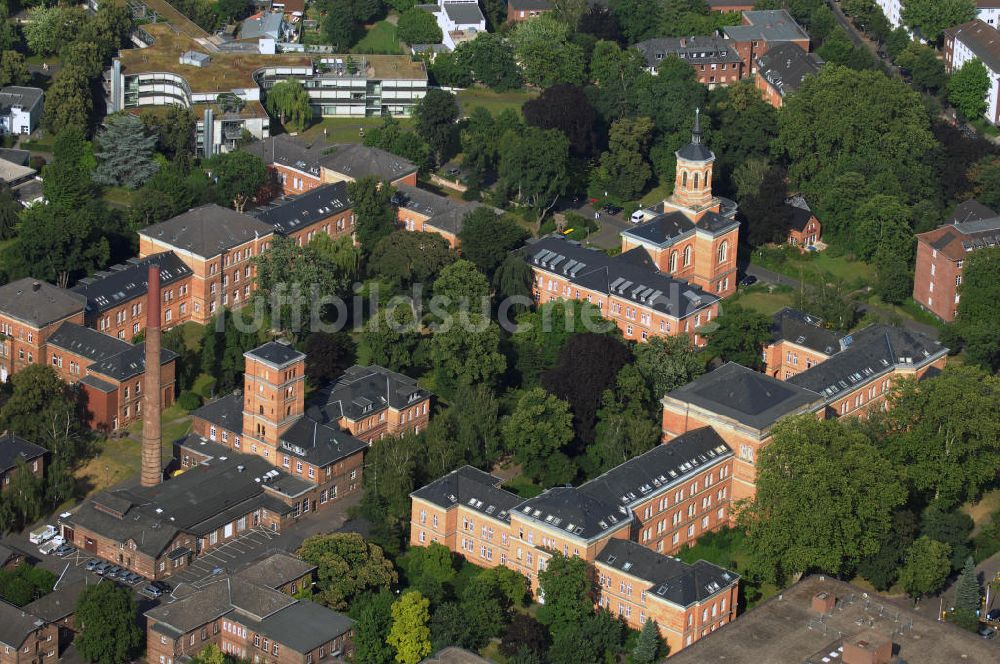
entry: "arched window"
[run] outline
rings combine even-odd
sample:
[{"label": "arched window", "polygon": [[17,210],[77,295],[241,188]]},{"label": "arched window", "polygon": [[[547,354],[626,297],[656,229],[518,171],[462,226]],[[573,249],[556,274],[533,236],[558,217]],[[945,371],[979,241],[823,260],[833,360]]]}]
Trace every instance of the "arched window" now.
[{"label": "arched window", "polygon": [[688,177],[688,173],[685,169],[685,171],[682,171],[682,188],[687,188]]},{"label": "arched window", "polygon": [[683,264],[685,267],[690,265],[691,259],[691,246],[689,245],[684,248],[683,254]]},{"label": "arched window", "polygon": [[718,251],[718,262],[722,263],[727,260],[728,256],[728,241],[723,241],[720,245]]},{"label": "arched window", "polygon": [[668,272],[672,273],[676,270],[677,264],[677,252],[671,252],[669,260],[669,267]]},{"label": "arched window", "polygon": [[697,189],[699,188],[699,175],[700,174],[696,173],[694,174],[694,178],[693,185],[694,183],[694,188]]}]

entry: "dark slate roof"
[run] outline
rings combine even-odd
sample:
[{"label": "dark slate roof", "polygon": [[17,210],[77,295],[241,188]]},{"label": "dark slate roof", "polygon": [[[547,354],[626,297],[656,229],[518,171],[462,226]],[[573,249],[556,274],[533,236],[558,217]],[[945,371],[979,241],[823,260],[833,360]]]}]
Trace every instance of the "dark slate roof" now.
[{"label": "dark slate roof", "polygon": [[94,362],[100,362],[130,349],[132,345],[127,342],[75,323],[65,322],[48,338],[47,344],[81,356]]},{"label": "dark slate roof", "polygon": [[139,234],[167,244],[179,250],[188,251],[205,258],[211,258],[239,245],[273,233],[273,228],[267,224],[252,217],[215,204],[209,204],[193,209],[167,220],[140,230]]},{"label": "dark slate roof", "polygon": [[286,452],[309,462],[321,468],[357,453],[367,448],[368,444],[335,425],[330,425],[307,416],[300,418],[280,436],[279,452]]},{"label": "dark slate roof", "polygon": [[16,164],[22,166],[28,166],[29,164],[31,153],[27,150],[8,148],[0,148],[0,159],[2,159]]},{"label": "dark slate roof", "polygon": [[804,232],[806,226],[814,216],[814,214],[804,197],[800,195],[796,195],[785,200],[788,227],[800,232]]},{"label": "dark slate roof", "polygon": [[287,134],[280,134],[262,140],[253,142],[241,149],[259,157],[269,164],[275,163],[310,174],[317,179],[321,177],[320,161],[327,146],[323,144],[307,144],[300,140]]},{"label": "dark slate roof", "polygon": [[483,15],[477,3],[467,2],[445,2],[443,6],[445,12],[457,26],[465,25],[477,25],[485,20]]},{"label": "dark slate roof", "polygon": [[290,344],[280,341],[270,341],[258,347],[246,352],[244,355],[260,361],[262,361],[280,368],[290,363],[301,360],[306,355],[294,349]]},{"label": "dark slate roof", "polygon": [[266,585],[271,588],[277,588],[313,572],[317,569],[316,565],[309,563],[294,555],[283,551],[277,551],[259,560],[255,561],[238,573],[238,577],[249,581]]},{"label": "dark slate roof", "polygon": [[36,87],[14,86],[7,86],[0,89],[0,114],[6,115],[10,113],[11,108],[15,106],[23,108],[29,111],[42,100],[44,94],[42,89]]},{"label": "dark slate roof", "polygon": [[647,67],[656,68],[663,59],[674,55],[693,65],[704,64],[741,63],[741,58],[730,40],[713,35],[711,36],[667,37],[655,38],[636,43],[634,47],[640,51],[646,62]]},{"label": "dark slate roof", "polygon": [[478,203],[469,203],[457,201],[449,197],[439,195],[419,188],[404,184],[400,184],[395,186],[399,195],[396,200],[400,200],[399,207],[407,209],[429,218],[427,224],[439,229],[456,235],[461,232],[465,217],[472,211],[482,205]]},{"label": "dark slate roof", "polygon": [[121,303],[146,294],[148,287],[148,270],[150,265],[159,265],[161,286],[167,286],[192,274],[191,269],[178,258],[174,252],[163,252],[143,258],[130,258],[127,263],[113,266],[106,271],[96,273],[90,277],[83,279],[71,290],[87,298],[86,312],[90,314],[99,313],[112,308]]},{"label": "dark slate roof", "polygon": [[739,221],[711,212],[706,213],[697,224],[689,219],[686,215],[678,211],[670,211],[656,216],[646,221],[623,230],[621,235],[664,247],[674,244],[700,230],[716,235],[726,232],[739,225]]},{"label": "dark slate roof", "polygon": [[234,584],[228,576],[206,585],[199,590],[171,603],[166,603],[149,610],[145,613],[146,619],[172,627],[175,633],[185,633],[198,628],[232,611],[233,607],[231,592],[231,585],[243,585],[242,583]]},{"label": "dark slate roof", "polygon": [[502,521],[509,522],[509,511],[522,502],[522,498],[513,493],[499,488],[502,483],[501,479],[471,466],[465,465],[411,493],[411,497],[422,499],[443,508],[449,508],[460,503],[483,514]]},{"label": "dark slate roof", "polygon": [[761,40],[769,42],[808,40],[809,36],[794,20],[786,9],[772,10],[743,11],[743,17],[746,24],[731,26],[724,26],[722,29],[725,36],[736,41],[744,41]]},{"label": "dark slate roof", "polygon": [[116,386],[93,375],[88,374],[79,381],[81,384],[89,386],[99,391],[106,393],[111,393],[117,390]]},{"label": "dark slate roof", "polygon": [[979,18],[966,23],[946,29],[945,33],[962,43],[978,57],[988,69],[995,73],[1000,71],[1000,33],[992,26]]},{"label": "dark slate roof", "polygon": [[577,487],[554,487],[510,510],[525,519],[532,519],[553,528],[564,530],[569,535],[586,540],[602,537],[624,526],[632,521],[632,510],[636,505],[672,488],[703,467],[732,455],[732,450],[712,428],[704,427],[687,433],[632,459]]},{"label": "dark slate roof", "polygon": [[261,620],[248,620],[240,608],[235,611],[239,621],[251,631],[262,634],[299,653],[307,653],[341,636],[353,628],[355,621],[348,617],[308,600],[300,600],[270,614]]},{"label": "dark slate roof", "polygon": [[548,0],[509,0],[508,5],[517,11],[548,11],[554,9],[554,5]]},{"label": "dark slate roof", "polygon": [[823,320],[819,318],[792,308],[786,307],[779,311],[773,316],[772,335],[774,341],[788,341],[826,355],[832,355],[842,349],[841,341],[842,337],[839,333],[822,327]]},{"label": "dark slate roof", "polygon": [[947,224],[960,224],[972,221],[982,221],[997,218],[999,215],[995,211],[973,198],[958,204],[955,208]]},{"label": "dark slate roof", "polygon": [[817,73],[824,62],[814,54],[808,53],[798,45],[792,42],[786,42],[769,49],[757,62],[758,72],[782,97],[799,89],[806,77]]},{"label": "dark slate roof", "polygon": [[343,417],[355,421],[387,408],[398,410],[412,405],[432,396],[431,392],[418,386],[416,380],[404,375],[376,365],[364,366],[355,365],[346,370],[337,381],[322,388],[311,401],[311,405],[319,405],[326,416],[318,419],[325,422],[334,422]]},{"label": "dark slate roof", "polygon": [[26,462],[39,457],[47,453],[47,449],[23,439],[9,432],[0,437],[0,470],[6,471],[15,467],[19,459]]},{"label": "dark slate roof", "polygon": [[39,328],[82,312],[86,302],[85,298],[75,293],[59,288],[41,280],[28,277],[0,286],[0,313]]},{"label": "dark slate roof", "polygon": [[34,631],[45,625],[45,621],[21,608],[0,599],[0,643],[17,650]]},{"label": "dark slate roof", "polygon": [[739,575],[702,559],[691,565],[678,559],[663,555],[630,540],[611,539],[596,557],[596,562],[615,569],[647,582],[650,586],[645,589],[647,597],[665,600],[682,607],[687,607],[707,599],[738,582]]},{"label": "dark slate roof", "polygon": [[700,115],[700,109],[696,109],[696,115],[692,133],[692,138],[690,143],[683,147],[675,153],[678,158],[696,162],[707,162],[715,159],[715,154],[702,143],[702,135]]},{"label": "dark slate roof", "polygon": [[571,283],[590,290],[627,299],[637,304],[677,318],[685,317],[716,302],[718,298],[687,282],[674,279],[656,269],[643,248],[637,247],[623,254],[613,257],[595,249],[586,248],[559,235],[549,235],[528,244],[522,253],[531,266],[555,274]]},{"label": "dark slate roof", "polygon": [[814,410],[822,400],[818,393],[790,381],[784,382],[731,362],[669,393],[667,397],[705,409],[759,430],[764,430],[786,415]]},{"label": "dark slate roof", "polygon": [[851,336],[845,337],[842,341],[846,348],[829,359],[789,379],[787,383],[821,394],[828,402],[835,401],[842,392],[854,390],[859,386],[899,367],[919,367],[934,361],[947,353],[947,349],[938,342],[922,334],[900,327],[881,325],[874,325],[863,329]]},{"label": "dark slate roof", "polygon": [[201,419],[227,430],[241,433],[243,424],[242,415],[243,410],[242,395],[238,394],[230,394],[210,402],[191,412],[192,417]]},{"label": "dark slate roof", "polygon": [[[97,362],[89,367],[89,371],[121,382],[142,374],[145,370],[145,343],[140,343],[132,346],[122,352]],[[179,357],[177,353],[165,348],[161,348],[160,360],[161,366]]]},{"label": "dark slate roof", "polygon": [[99,578],[96,582],[91,583],[92,576],[86,575],[84,579],[73,583],[59,585],[51,592],[35,600],[24,607],[26,611],[50,623],[57,622],[75,613],[77,600],[84,590],[91,585],[104,582],[104,578]]},{"label": "dark slate roof", "polygon": [[351,207],[347,194],[347,186],[345,182],[320,185],[304,193],[287,199],[256,213],[258,219],[272,226],[275,232],[282,235],[287,235],[313,224],[318,223],[331,216],[347,210]]},{"label": "dark slate roof", "polygon": [[341,144],[326,149],[319,161],[322,166],[353,179],[358,179],[368,176],[376,176],[385,181],[391,182],[416,172],[419,168],[410,161],[381,149],[357,144]]},{"label": "dark slate roof", "polygon": [[[288,495],[295,495],[311,485],[276,469],[270,462],[258,456],[234,453],[227,457],[217,457],[154,487],[132,487],[101,493],[86,502],[65,521],[81,525],[117,542],[134,540],[139,550],[155,557],[159,555],[179,531],[202,535],[241,515],[260,507],[282,511],[281,505],[271,494],[271,490]],[[269,481],[255,481],[270,472]]]}]

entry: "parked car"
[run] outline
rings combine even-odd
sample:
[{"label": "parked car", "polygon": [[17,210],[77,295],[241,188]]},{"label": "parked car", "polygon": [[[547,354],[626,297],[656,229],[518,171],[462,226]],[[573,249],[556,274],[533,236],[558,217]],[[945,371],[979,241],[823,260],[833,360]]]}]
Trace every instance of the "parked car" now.
[{"label": "parked car", "polygon": [[58,548],[64,544],[60,539],[56,538],[52,538],[42,544],[39,548],[40,553],[44,555],[48,555],[54,552]]},{"label": "parked car", "polygon": [[157,580],[152,582],[151,585],[159,589],[163,593],[172,592],[172,586],[166,582]]},{"label": "parked car", "polygon": [[611,204],[607,204],[601,209],[605,212],[610,215],[616,215],[622,212],[624,208]]},{"label": "parked car", "polygon": [[143,588],[141,592],[148,597],[155,599],[160,597],[163,593],[153,582]]},{"label": "parked car", "polygon": [[996,608],[998,609],[993,609],[988,612],[986,616],[986,620],[990,622],[1000,621],[1000,608]]},{"label": "parked car", "polygon": [[124,581],[129,584],[134,585],[143,580],[142,576],[134,572],[128,572],[123,578]]},{"label": "parked car", "polygon": [[741,285],[746,286],[750,286],[754,284],[758,281],[757,277],[750,275],[746,275],[740,282]]},{"label": "parked car", "polygon": [[105,561],[99,561],[95,566],[93,570],[97,575],[103,575],[105,571],[112,565]]},{"label": "parked car", "polygon": [[46,525],[35,529],[29,534],[29,541],[33,544],[41,544],[56,536],[57,531],[55,527],[51,525]]},{"label": "parked car", "polygon": [[460,169],[456,167],[452,167],[447,170],[447,174],[453,177],[458,177],[461,173]]},{"label": "parked car", "polygon": [[76,548],[74,546],[64,543],[55,549],[54,554],[58,557],[63,557],[71,554],[75,552]]},{"label": "parked car", "polygon": [[636,224],[643,222],[645,219],[645,213],[641,210],[635,210],[630,217],[631,223]]},{"label": "parked car", "polygon": [[95,569],[100,563],[100,561],[96,559],[91,559],[86,562],[85,567],[86,571],[95,571]]},{"label": "parked car", "polygon": [[996,634],[996,630],[992,628],[987,626],[982,626],[978,631],[979,635],[983,638],[988,639],[993,639]]}]

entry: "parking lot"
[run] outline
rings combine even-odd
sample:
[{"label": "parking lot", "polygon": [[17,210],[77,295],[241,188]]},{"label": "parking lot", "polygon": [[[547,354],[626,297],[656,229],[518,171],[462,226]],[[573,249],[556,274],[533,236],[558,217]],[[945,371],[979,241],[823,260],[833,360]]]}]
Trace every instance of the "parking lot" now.
[{"label": "parking lot", "polygon": [[235,572],[265,554],[268,550],[273,548],[272,544],[276,534],[263,529],[253,529],[226,543],[195,558],[191,565],[170,577],[169,581],[175,585],[179,583],[190,583],[196,586],[218,574]]}]

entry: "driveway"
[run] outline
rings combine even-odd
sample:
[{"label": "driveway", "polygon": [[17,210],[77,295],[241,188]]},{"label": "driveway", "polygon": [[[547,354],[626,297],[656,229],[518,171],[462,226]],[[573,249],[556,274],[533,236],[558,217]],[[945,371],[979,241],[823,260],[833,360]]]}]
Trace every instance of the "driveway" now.
[{"label": "driveway", "polygon": [[619,213],[618,215],[610,215],[604,211],[599,211],[599,217],[595,218],[596,209],[588,202],[581,202],[575,203],[570,202],[556,211],[563,213],[568,212],[574,212],[587,218],[597,221],[598,229],[590,234],[585,241],[585,244],[606,250],[621,247],[620,233],[631,226],[630,222]]}]

